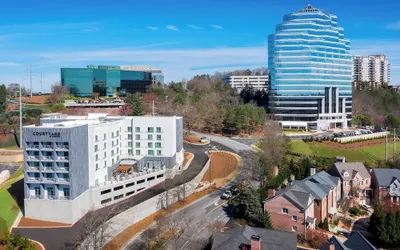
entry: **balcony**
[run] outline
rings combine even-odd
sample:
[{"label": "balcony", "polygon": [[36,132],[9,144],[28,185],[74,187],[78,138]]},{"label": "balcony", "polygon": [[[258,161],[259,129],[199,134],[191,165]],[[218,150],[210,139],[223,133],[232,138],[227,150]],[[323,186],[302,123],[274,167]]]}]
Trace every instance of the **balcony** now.
[{"label": "balcony", "polygon": [[62,200],[69,200],[70,198],[70,196],[60,196],[59,199]]},{"label": "balcony", "polygon": [[52,145],[44,145],[40,148],[43,150],[44,149],[49,150],[53,150],[53,149]]},{"label": "balcony", "polygon": [[27,182],[36,183],[40,183],[41,180],[40,177],[27,177]]},{"label": "balcony", "polygon": [[53,157],[51,156],[42,156],[42,160],[47,161],[53,161]]},{"label": "balcony", "polygon": [[32,145],[27,145],[27,149],[30,150],[38,150],[39,149],[39,145],[38,145],[30,144]]},{"label": "balcony", "polygon": [[32,160],[39,161],[39,156],[35,156],[29,155],[27,156],[27,160]]},{"label": "balcony", "polygon": [[56,146],[56,149],[59,150],[69,150],[69,146],[65,145],[63,146],[59,145],[61,146]]},{"label": "balcony", "polygon": [[46,167],[41,167],[41,170],[44,171],[54,171],[54,167],[44,166]]},{"label": "balcony", "polygon": [[57,181],[57,183],[64,184],[69,184],[70,182],[70,178],[58,178]]},{"label": "balcony", "polygon": [[57,167],[56,170],[58,172],[68,172],[69,171],[69,167]]},{"label": "balcony", "polygon": [[40,195],[31,195],[30,194],[29,199],[40,199]]},{"label": "balcony", "polygon": [[41,179],[42,182],[53,183],[55,182],[55,178],[51,178],[43,177]]},{"label": "balcony", "polygon": [[54,195],[47,195],[46,199],[47,198],[49,200],[55,200],[58,198]]},{"label": "balcony", "polygon": [[68,161],[69,159],[69,157],[67,156],[57,156],[56,159],[58,161]]},{"label": "balcony", "polygon": [[32,166],[28,166],[27,169],[29,171],[39,171],[39,166],[36,167]]}]

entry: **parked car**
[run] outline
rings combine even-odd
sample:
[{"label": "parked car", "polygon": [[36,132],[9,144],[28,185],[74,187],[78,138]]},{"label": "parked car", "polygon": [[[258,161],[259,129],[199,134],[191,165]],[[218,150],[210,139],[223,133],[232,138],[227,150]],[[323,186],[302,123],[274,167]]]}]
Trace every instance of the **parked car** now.
[{"label": "parked car", "polygon": [[203,143],[207,142],[207,138],[205,137],[201,137],[200,140],[201,143]]},{"label": "parked car", "polygon": [[236,186],[234,185],[229,188],[229,189],[232,193],[233,194],[237,194],[238,192],[238,190]]},{"label": "parked car", "polygon": [[232,197],[232,192],[228,190],[226,191],[222,194],[220,198],[223,199],[228,199]]}]

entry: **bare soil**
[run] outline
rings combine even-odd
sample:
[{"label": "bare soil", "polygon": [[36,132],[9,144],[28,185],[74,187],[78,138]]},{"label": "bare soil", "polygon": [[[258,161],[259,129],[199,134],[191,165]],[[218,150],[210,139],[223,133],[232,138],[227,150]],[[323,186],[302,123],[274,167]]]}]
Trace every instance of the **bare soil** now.
[{"label": "bare soil", "polygon": [[27,218],[23,216],[20,221],[17,227],[36,227],[40,228],[53,227],[70,227],[71,225],[72,224],[59,223],[55,222],[45,221],[28,218]]},{"label": "bare soil", "polygon": [[[368,147],[377,145],[385,143],[385,138],[378,138],[380,139],[369,140],[358,142],[342,144],[343,143],[334,142],[327,140],[328,141],[323,141],[323,143],[334,147],[346,149],[361,149],[365,147]],[[393,142],[393,138],[389,139],[389,142]],[[399,139],[396,140],[399,141]]]},{"label": "bare soil", "polygon": [[230,180],[236,173],[240,165],[240,158],[234,154],[224,151],[212,151],[210,158],[210,168],[206,172],[203,177],[202,181],[207,181],[211,182],[215,181],[217,188],[222,186],[226,183],[230,181]]},{"label": "bare soil", "polygon": [[23,154],[22,152],[4,152],[0,151],[0,156],[12,155],[16,155]]},{"label": "bare soil", "polygon": [[[32,103],[43,104],[45,103],[46,96],[47,97],[50,95],[41,95],[39,96],[32,96],[32,98],[28,97],[22,97],[22,102]],[[19,102],[19,98],[17,98],[18,100]]]},{"label": "bare soil", "polygon": [[184,157],[183,166],[187,166],[186,165],[189,161],[193,159],[194,155],[193,154],[189,152],[185,152],[184,155]]}]

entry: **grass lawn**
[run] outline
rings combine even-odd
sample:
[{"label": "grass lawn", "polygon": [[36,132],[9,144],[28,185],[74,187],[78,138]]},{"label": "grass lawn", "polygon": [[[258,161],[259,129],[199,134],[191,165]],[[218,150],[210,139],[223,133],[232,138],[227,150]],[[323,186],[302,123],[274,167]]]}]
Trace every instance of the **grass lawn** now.
[{"label": "grass lawn", "polygon": [[[0,184],[0,231],[4,225],[1,225],[4,221],[8,230],[11,227],[19,212],[20,211],[18,205],[10,194],[7,189],[14,183],[20,179],[23,178],[23,169],[21,166],[6,182],[1,185]],[[0,234],[2,233],[1,231]]]},{"label": "grass lawn", "polygon": [[23,106],[23,109],[27,110],[30,109],[38,109],[42,110],[43,113],[47,113],[50,112],[50,108],[48,104],[25,104],[27,105]]},{"label": "grass lawn", "polygon": [[[301,140],[292,140],[291,143],[292,151],[298,153],[309,155],[314,155],[330,157],[343,156],[349,161],[368,161],[385,160],[385,145],[381,144],[373,146],[370,146],[358,149],[347,149],[339,148],[316,142],[306,143]],[[393,144],[389,142],[389,150],[388,148],[389,160],[393,155]],[[396,152],[400,154],[400,143],[396,143]]]}]

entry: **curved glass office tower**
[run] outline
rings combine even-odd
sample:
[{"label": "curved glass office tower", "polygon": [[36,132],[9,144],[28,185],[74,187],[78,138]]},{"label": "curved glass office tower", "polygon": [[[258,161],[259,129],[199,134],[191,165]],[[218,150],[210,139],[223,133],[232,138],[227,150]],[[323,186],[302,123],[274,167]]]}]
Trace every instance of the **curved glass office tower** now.
[{"label": "curved glass office tower", "polygon": [[327,12],[308,5],[305,9],[284,16],[283,23],[277,25],[275,34],[269,35],[269,44],[268,48],[269,56],[268,66],[270,71],[270,110],[280,122],[282,127],[295,128],[299,127],[311,129],[325,130],[336,127],[346,127],[351,119],[352,87],[352,58],[350,54],[350,41],[344,38],[343,28],[339,27],[337,23],[337,17]]}]

